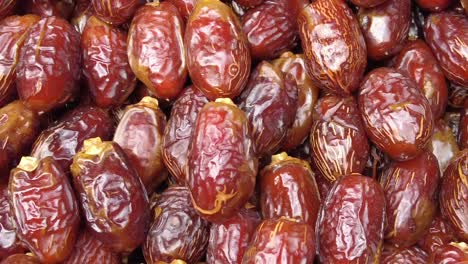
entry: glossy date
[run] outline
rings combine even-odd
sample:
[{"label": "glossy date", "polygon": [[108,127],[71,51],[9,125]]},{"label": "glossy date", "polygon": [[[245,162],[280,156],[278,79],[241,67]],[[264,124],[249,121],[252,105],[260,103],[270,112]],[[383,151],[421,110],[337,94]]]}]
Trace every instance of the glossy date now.
[{"label": "glossy date", "polygon": [[108,23],[115,25],[120,25],[128,21],[133,15],[138,8],[143,2],[139,0],[91,0],[93,5],[95,13],[99,18]]},{"label": "glossy date", "polygon": [[78,264],[89,263],[112,264],[117,264],[121,263],[119,256],[115,253],[114,253],[101,242],[97,239],[91,235],[91,233],[87,231],[83,231],[77,240],[75,244],[74,250],[67,260],[62,263],[65,264]]}]

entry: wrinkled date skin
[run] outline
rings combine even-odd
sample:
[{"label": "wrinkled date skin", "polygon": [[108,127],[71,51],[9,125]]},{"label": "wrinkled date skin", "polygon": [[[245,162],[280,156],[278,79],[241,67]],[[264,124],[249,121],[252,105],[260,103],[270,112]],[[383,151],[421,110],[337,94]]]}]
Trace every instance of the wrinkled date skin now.
[{"label": "wrinkled date skin", "polygon": [[113,141],[119,144],[125,152],[131,164],[136,170],[146,189],[149,194],[166,179],[166,174],[162,158],[162,142],[166,121],[166,117],[163,112],[159,109],[157,100],[150,97],[145,97],[138,103],[127,107],[116,129],[114,136]]},{"label": "wrinkled date skin", "polygon": [[26,15],[24,16],[12,16],[0,21],[0,52],[2,55],[2,60],[0,60],[0,107],[10,102],[16,94],[16,70],[19,60],[20,52],[30,28],[39,21],[40,17],[33,15]]},{"label": "wrinkled date skin", "polygon": [[155,215],[143,246],[143,252],[147,263],[171,263],[171,261],[182,260],[188,263],[195,263],[203,257],[208,244],[209,234],[209,223],[199,216],[191,204],[190,192],[187,187],[183,187],[175,185],[165,190],[158,198],[154,208]]},{"label": "wrinkled date skin", "polygon": [[188,60],[187,64],[191,79],[196,88],[200,90],[211,100],[224,97],[233,98],[240,94],[246,83],[250,72],[251,64],[251,58],[246,37],[242,31],[241,25],[237,17],[229,7],[218,0],[198,0],[197,4],[187,23],[185,38],[185,42]]},{"label": "wrinkled date skin", "polygon": [[74,244],[78,235],[80,220],[78,205],[74,193],[67,176],[59,164],[50,157],[40,160],[30,157],[23,157],[18,167],[12,170],[9,185],[9,199],[12,212],[14,216],[17,228],[17,233],[20,238],[27,246],[42,262],[49,263],[59,263],[67,258],[73,250]]},{"label": "wrinkled date skin", "polygon": [[275,263],[279,264],[296,263],[312,263],[314,259],[315,255],[316,246],[314,230],[310,225],[304,223],[300,223],[287,218],[274,219],[264,220],[257,228],[245,254],[242,261],[243,264],[260,264]]},{"label": "wrinkled date skin", "polygon": [[20,243],[19,239],[16,234],[16,229],[13,216],[10,210],[10,205],[8,199],[8,190],[7,186],[0,185],[0,261],[5,258],[13,254],[18,253],[22,253],[26,251]]},{"label": "wrinkled date skin", "polygon": [[194,89],[191,85],[183,91],[183,92],[175,102],[172,108],[170,117],[165,130],[163,140],[163,148],[162,153],[164,163],[177,182],[181,184],[185,184],[187,177],[186,167],[188,162],[188,153],[187,151],[191,142],[197,116],[200,111],[207,102],[208,104],[208,99],[198,89]]},{"label": "wrinkled date skin", "polygon": [[438,12],[443,10],[449,7],[449,5],[454,1],[452,0],[416,0],[416,2],[418,5],[420,7],[426,10],[433,12]]},{"label": "wrinkled date skin", "polygon": [[317,86],[324,88],[331,92],[344,95],[349,94],[356,90],[363,75],[367,64],[366,49],[366,45],[357,21],[352,11],[343,0],[317,0],[310,4],[299,13],[298,19],[299,31],[302,42],[302,47],[306,57],[306,64],[309,75]]},{"label": "wrinkled date skin", "polygon": [[237,214],[222,223],[216,224],[212,224],[210,230],[210,237],[208,246],[206,259],[208,264],[218,264],[241,263],[245,252],[257,226],[261,222],[261,218],[258,212],[253,208],[241,208]]},{"label": "wrinkled date skin", "polygon": [[291,74],[297,90],[297,108],[293,125],[288,130],[285,138],[282,144],[282,148],[286,150],[290,150],[294,149],[303,143],[309,134],[313,121],[312,119],[313,109],[318,99],[319,93],[319,88],[315,86],[306,71],[305,58],[303,54],[294,54],[290,52],[284,53],[277,59],[272,62],[273,66],[283,73],[284,76]]},{"label": "wrinkled date skin", "polygon": [[455,156],[459,149],[457,142],[450,128],[443,119],[437,120],[434,125],[434,131],[430,141],[428,145],[428,150],[432,152],[437,159],[439,164],[440,172],[442,176],[451,159]]},{"label": "wrinkled date skin", "polygon": [[81,39],[81,46],[83,57],[83,73],[87,80],[88,86],[93,99],[97,106],[105,108],[117,106],[121,105],[134,90],[136,83],[136,78],[129,64],[127,54],[127,34],[119,29],[107,24],[96,17],[92,16],[88,21],[84,29]]},{"label": "wrinkled date skin", "polygon": [[427,254],[421,249],[416,246],[411,247],[407,248],[399,248],[389,245],[385,245],[382,253],[381,262],[379,263],[386,264],[425,264],[433,262],[428,262],[429,258]]},{"label": "wrinkled date skin", "polygon": [[191,192],[192,202],[199,214],[210,222],[220,222],[233,216],[248,200],[253,193],[258,169],[258,162],[254,152],[254,147],[247,118],[244,112],[238,108],[228,99],[219,99],[215,102],[207,103],[198,114],[194,130],[188,158],[188,186]]},{"label": "wrinkled date skin", "polygon": [[442,180],[440,193],[439,196],[439,203],[442,214],[443,217],[449,221],[456,235],[461,239],[468,240],[468,184],[467,180],[468,170],[468,149],[465,149],[458,153],[452,160],[446,169]]},{"label": "wrinkled date skin", "polygon": [[444,113],[448,98],[448,92],[447,83],[444,75],[437,61],[433,55],[430,49],[424,41],[420,40],[416,40],[407,43],[396,59],[395,67],[408,76],[416,83],[418,87],[424,94],[428,100],[431,107],[434,119],[440,118]]},{"label": "wrinkled date skin", "polygon": [[388,0],[349,0],[355,5],[364,8],[368,8],[376,6],[381,4],[387,1]]},{"label": "wrinkled date skin", "polygon": [[145,189],[136,172],[131,165],[124,151],[117,143],[109,141],[102,142],[99,138],[93,138],[84,141],[82,150],[75,155],[71,168],[74,185],[80,197],[80,203],[86,219],[86,225],[94,236],[116,253],[129,253],[142,243],[145,237],[145,233],[149,220],[148,198]]},{"label": "wrinkled date skin", "polygon": [[461,149],[465,149],[468,148],[468,100],[466,100],[465,106],[461,113],[459,130],[458,133],[458,142]]},{"label": "wrinkled date skin", "polygon": [[465,242],[458,243],[454,242],[443,246],[431,256],[431,263],[444,264],[459,264],[468,263],[468,246]]},{"label": "wrinkled date skin", "polygon": [[370,8],[363,8],[359,10],[358,15],[359,21],[367,46],[367,54],[370,59],[375,60],[381,60],[392,56],[398,53],[403,47],[408,37],[411,21],[411,0],[386,0],[383,4]]},{"label": "wrinkled date skin", "polygon": [[323,205],[317,224],[317,237],[319,242],[319,257],[321,263],[375,263],[380,257],[384,235],[385,221],[385,197],[383,191],[377,182],[371,178],[366,177],[358,174],[354,174],[341,177],[330,191]]},{"label": "wrinkled date skin", "polygon": [[92,0],[92,2],[96,16],[98,16],[102,20],[108,23],[115,25],[120,25],[128,21],[133,15],[138,8],[143,2],[139,0]]},{"label": "wrinkled date skin", "polygon": [[169,2],[155,2],[147,4],[138,10],[133,19],[129,30],[128,47],[128,56],[131,68],[136,75],[158,98],[167,99],[176,99],[183,87],[187,78],[187,72],[186,57],[183,40],[184,27],[184,23],[176,7]]},{"label": "wrinkled date skin", "polygon": [[96,107],[82,106],[70,112],[42,132],[36,140],[31,151],[31,156],[41,159],[50,156],[61,165],[64,170],[68,172],[74,156],[82,147],[84,140],[90,138],[99,137],[104,140],[110,139],[114,129],[110,115],[105,111]]},{"label": "wrinkled date skin", "polygon": [[393,159],[402,161],[416,157],[424,148],[432,135],[433,129],[433,115],[428,102],[421,90],[419,90],[411,79],[398,71],[390,68],[379,68],[370,72],[363,81],[358,96],[358,103],[366,131],[370,140],[380,149],[387,154]]},{"label": "wrinkled date skin", "polygon": [[426,252],[430,255],[434,254],[438,250],[444,245],[457,240],[451,227],[445,219],[440,216],[436,216],[433,220],[427,231],[420,241],[418,241],[418,245]]},{"label": "wrinkled date skin", "polygon": [[89,263],[112,264],[120,264],[121,262],[119,256],[108,249],[104,244],[94,237],[87,231],[83,231],[77,240],[74,249],[72,253],[67,260],[62,263],[65,264],[78,264]]},{"label": "wrinkled date skin", "polygon": [[10,256],[0,263],[3,264],[41,264],[41,262],[35,257],[23,254],[16,254]]},{"label": "wrinkled date skin", "polygon": [[43,17],[57,16],[65,19],[69,19],[73,12],[75,7],[75,0],[25,0],[22,6],[25,10],[25,13],[31,13]]},{"label": "wrinkled date skin", "polygon": [[431,152],[424,152],[417,157],[411,160],[399,162],[394,162],[382,172],[380,183],[385,193],[386,201],[386,206],[387,225],[385,233],[385,240],[399,247],[408,247],[414,244],[424,235],[431,223],[437,208],[437,191],[440,175],[437,159]]},{"label": "wrinkled date skin", "polygon": [[10,173],[10,169],[15,166],[20,159],[22,155],[29,151],[31,145],[39,132],[40,124],[38,115],[33,111],[28,108],[20,101],[15,101],[0,109],[0,181],[3,182],[8,179]]},{"label": "wrinkled date skin", "polygon": [[307,162],[299,159],[290,157],[285,152],[272,156],[272,162],[262,170],[259,178],[260,184],[260,205],[262,214],[264,219],[272,219],[282,217],[293,218],[301,222],[306,223],[315,228],[315,224],[317,219],[321,203],[319,191],[315,180],[315,176]]},{"label": "wrinkled date skin", "polygon": [[17,88],[20,98],[32,109],[38,111],[48,111],[63,105],[73,99],[78,90],[78,81],[81,75],[80,72],[81,59],[80,52],[80,35],[66,20],[56,17],[47,17],[42,19],[31,28],[22,48],[19,63],[17,67]]},{"label": "wrinkled date skin", "polygon": [[10,15],[14,10],[16,6],[17,2],[17,0],[5,0],[0,2],[0,20]]},{"label": "wrinkled date skin", "polygon": [[263,60],[256,68],[252,74],[246,88],[238,99],[239,103],[239,108],[243,110],[246,114],[252,129],[252,135],[255,145],[257,155],[261,156],[273,154],[280,148],[288,130],[293,124],[296,111],[297,99],[297,91],[296,87],[285,83],[282,73],[271,64]]},{"label": "wrinkled date skin", "polygon": [[364,169],[369,156],[369,145],[356,103],[353,97],[342,98],[332,95],[328,95],[320,99],[315,107],[314,116],[315,121],[310,134],[311,155],[313,164],[329,182],[333,182],[343,175],[354,173],[361,173]]},{"label": "wrinkled date skin", "polygon": [[452,12],[443,12],[441,13],[434,13],[428,16],[426,22],[424,30],[426,41],[432,50],[447,78],[451,81],[468,88],[468,51],[465,49],[468,44],[468,18],[463,14],[459,14]]}]

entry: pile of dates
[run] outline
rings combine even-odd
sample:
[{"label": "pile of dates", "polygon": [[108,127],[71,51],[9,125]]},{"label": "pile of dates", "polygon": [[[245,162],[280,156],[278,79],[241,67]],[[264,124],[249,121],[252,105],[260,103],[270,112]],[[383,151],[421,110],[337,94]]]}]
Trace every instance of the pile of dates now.
[{"label": "pile of dates", "polygon": [[459,264],[468,262],[468,1],[460,0],[55,0],[0,0],[0,264],[141,264],[233,264],[327,264],[354,263]]}]

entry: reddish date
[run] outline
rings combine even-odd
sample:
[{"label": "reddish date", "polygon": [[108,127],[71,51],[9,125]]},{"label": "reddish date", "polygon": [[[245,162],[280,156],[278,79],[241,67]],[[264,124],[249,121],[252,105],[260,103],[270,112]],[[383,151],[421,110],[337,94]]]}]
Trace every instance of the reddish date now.
[{"label": "reddish date", "polygon": [[380,149],[387,154],[393,159],[402,161],[416,157],[424,148],[432,135],[433,127],[433,116],[428,102],[422,92],[411,79],[398,71],[390,68],[379,68],[370,72],[363,81],[358,96],[358,103],[366,131],[370,140]]},{"label": "reddish date", "polygon": [[67,176],[58,163],[49,157],[39,160],[32,157],[23,157],[18,167],[12,170],[8,187],[9,191],[9,200],[17,228],[17,234],[20,238],[41,262],[50,263],[59,263],[64,260],[71,254],[75,242],[78,235],[80,219],[77,204],[73,190],[68,180]]},{"label": "reddish date", "polygon": [[456,140],[450,128],[443,119],[437,120],[434,125],[434,131],[430,141],[428,145],[428,150],[434,154],[438,161],[441,175],[442,175],[448,165],[450,161],[456,154],[459,150]]},{"label": "reddish date", "polygon": [[129,20],[133,15],[138,8],[143,2],[139,0],[92,0],[92,2],[96,16],[97,16],[102,20],[108,23],[115,25],[119,25],[123,24]]},{"label": "reddish date", "polygon": [[147,4],[138,10],[133,19],[129,30],[128,45],[128,56],[131,68],[139,79],[159,98],[166,99],[176,99],[185,84],[187,77],[187,72],[186,57],[183,40],[184,28],[184,23],[176,7],[169,2],[154,2]]},{"label": "reddish date", "polygon": [[7,186],[0,185],[0,261],[5,258],[13,254],[17,253],[21,253],[26,251],[21,244],[19,239],[16,234],[16,229],[12,213],[11,214],[10,205],[8,199],[8,190]]},{"label": "reddish date", "polygon": [[279,264],[296,263],[312,263],[315,256],[316,245],[314,231],[313,227],[307,224],[294,221],[296,220],[285,218],[276,219],[264,220],[257,228],[242,261],[243,264],[260,264],[275,263]]},{"label": "reddish date", "polygon": [[373,263],[379,260],[383,242],[385,223],[385,199],[384,192],[376,181],[372,179],[358,174],[342,176],[330,191],[324,203],[320,213],[317,225],[317,238],[320,242],[318,252],[321,263]]},{"label": "reddish date", "polygon": [[167,175],[164,166],[162,158],[162,142],[166,120],[166,116],[159,108],[157,100],[151,97],[145,97],[138,103],[127,107],[116,129],[113,140],[120,145],[127,155],[130,163],[137,172],[145,187],[149,194],[165,180]]},{"label": "reddish date", "polygon": [[65,19],[69,19],[73,12],[75,7],[75,0],[25,0],[21,7],[25,9],[25,13],[31,13],[43,17],[57,16]]},{"label": "reddish date", "polygon": [[193,205],[200,215],[211,222],[220,222],[233,216],[248,200],[253,193],[258,166],[258,162],[254,152],[254,148],[246,114],[236,107],[230,99],[217,99],[217,101],[208,103],[202,108],[198,115],[194,129],[188,160],[188,186],[191,192]]},{"label": "reddish date", "polygon": [[376,7],[374,6],[380,5],[388,0],[350,0],[353,4],[360,7],[365,8]]},{"label": "reddish date", "polygon": [[12,14],[17,4],[17,0],[4,0],[0,2],[0,20]]},{"label": "reddish date", "polygon": [[421,249],[416,246],[405,248],[398,248],[391,245],[385,245],[382,253],[381,262],[379,263],[386,264],[427,264],[429,259],[428,255]]},{"label": "reddish date", "polygon": [[121,263],[119,256],[111,251],[101,242],[97,239],[92,236],[88,231],[83,231],[76,242],[74,249],[72,253],[67,260],[62,263],[65,264],[78,264],[89,263],[112,264],[117,264]]},{"label": "reddish date", "polygon": [[434,254],[438,250],[444,245],[457,240],[452,229],[448,223],[440,216],[436,216],[433,220],[427,231],[420,241],[419,239],[418,245],[426,252],[430,255]]},{"label": "reddish date", "polygon": [[463,242],[458,243],[454,242],[443,246],[432,255],[431,258],[430,263],[443,264],[459,264],[468,263],[468,245]]},{"label": "reddish date", "polygon": [[22,48],[17,70],[17,88],[20,98],[32,109],[36,111],[48,111],[63,105],[73,99],[78,90],[78,81],[80,77],[80,67],[81,63],[80,52],[80,35],[66,20],[56,17],[47,17],[42,19],[31,28]]},{"label": "reddish date", "polygon": [[246,38],[242,31],[241,25],[237,17],[229,7],[218,0],[198,0],[197,4],[187,23],[185,39],[188,60],[187,65],[193,84],[207,96],[211,100],[222,97],[233,98],[240,94],[248,79],[251,65],[251,59]]},{"label": "reddish date", "polygon": [[28,255],[22,254],[16,254],[10,256],[1,262],[1,264],[41,264],[41,262],[36,257]]},{"label": "reddish date", "polygon": [[157,199],[154,209],[155,215],[143,246],[143,252],[147,263],[156,263],[161,262],[170,263],[174,263],[179,260],[188,263],[195,263],[202,258],[205,252],[208,242],[209,223],[200,217],[192,206],[190,199],[190,192],[187,188],[174,185],[165,190]]},{"label": "reddish date", "polygon": [[143,242],[149,219],[148,200],[144,187],[136,172],[131,165],[124,151],[117,143],[110,141],[102,142],[100,138],[93,138],[84,141],[83,147],[80,152],[75,155],[71,167],[74,185],[79,194],[81,207],[86,217],[86,225],[93,235],[116,253],[128,253],[132,251]]}]

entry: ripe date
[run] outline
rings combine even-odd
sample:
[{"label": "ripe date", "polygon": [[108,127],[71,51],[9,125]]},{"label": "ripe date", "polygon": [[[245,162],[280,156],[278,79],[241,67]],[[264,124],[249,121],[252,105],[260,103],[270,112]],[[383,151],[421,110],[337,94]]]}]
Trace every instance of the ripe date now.
[{"label": "ripe date", "polygon": [[230,8],[219,0],[198,0],[197,4],[187,23],[185,35],[185,42],[187,54],[187,66],[193,83],[196,88],[200,90],[211,100],[224,97],[233,98],[240,94],[246,83],[250,72],[251,62],[250,54],[246,37],[242,31],[241,25],[237,17]]},{"label": "ripe date", "polygon": [[420,241],[419,239],[418,245],[426,252],[430,255],[434,254],[437,251],[444,245],[457,240],[453,231],[451,227],[444,218],[438,215],[433,220],[427,231]]},{"label": "ripe date", "polygon": [[151,97],[145,97],[138,103],[127,107],[116,129],[114,136],[113,141],[119,144],[126,153],[130,163],[137,172],[147,190],[148,194],[152,193],[167,177],[162,158],[162,142],[166,120],[166,116],[159,108],[157,100]]},{"label": "ripe date", "polygon": [[330,191],[322,207],[317,224],[317,238],[319,242],[319,247],[318,252],[321,263],[373,263],[379,259],[382,248],[385,224],[385,198],[383,190],[375,180],[358,174],[340,177]]},{"label": "ripe date", "polygon": [[200,215],[211,222],[220,222],[233,216],[248,200],[253,193],[254,189],[258,166],[258,162],[254,152],[254,147],[246,114],[234,105],[230,99],[217,99],[216,102],[207,103],[198,114],[189,151],[188,164],[188,186],[191,192],[192,203]]},{"label": "ripe date", "polygon": [[370,140],[380,149],[387,154],[393,159],[402,161],[416,157],[424,148],[432,135],[433,127],[433,116],[428,102],[422,92],[411,79],[398,71],[390,68],[379,68],[370,72],[362,82],[358,97],[358,103],[359,107],[366,131]]},{"label": "ripe date", "polygon": [[107,23],[115,25],[119,25],[123,24],[129,20],[133,15],[138,8],[143,2],[139,0],[92,0],[92,2],[96,16]]},{"label": "ripe date", "polygon": [[306,7],[300,12],[297,19],[299,27],[299,31],[302,42],[302,47],[305,53],[307,70],[315,85],[325,88],[331,92],[344,95],[349,94],[356,90],[363,75],[367,64],[366,49],[366,45],[357,21],[348,5],[342,0],[317,0]]},{"label": "ripe date", "polygon": [[18,167],[12,170],[8,187],[9,191],[9,200],[11,207],[11,211],[14,217],[17,229],[17,234],[19,237],[41,262],[50,263],[59,263],[66,259],[71,253],[78,235],[80,219],[77,202],[72,188],[65,173],[59,164],[50,157],[39,160],[32,157],[23,157]]},{"label": "ripe date", "polygon": [[423,250],[416,246],[405,248],[399,248],[389,245],[385,245],[382,253],[381,262],[383,264],[425,264],[433,262],[428,262],[429,258],[427,254]]},{"label": "ripe date", "polygon": [[26,38],[21,53],[19,62],[17,68],[17,88],[20,98],[32,109],[36,111],[48,111],[63,105],[73,99],[78,90],[77,84],[81,74],[80,67],[81,63],[80,50],[80,35],[66,20],[56,17],[47,17],[42,19],[30,28],[30,32]]},{"label": "ripe date", "polygon": [[21,244],[19,239],[16,234],[16,229],[14,221],[13,216],[10,210],[10,205],[8,199],[8,190],[7,186],[0,185],[0,261],[5,258],[16,253],[22,253],[26,251]]},{"label": "ripe date", "polygon": [[186,57],[183,40],[184,28],[184,23],[176,7],[169,2],[153,2],[147,4],[138,10],[133,19],[129,30],[128,45],[128,56],[131,68],[136,75],[158,98],[167,99],[175,99],[181,91],[187,79],[187,72]]},{"label": "ripe date", "polygon": [[86,230],[81,233],[81,234],[77,240],[74,249],[72,253],[67,260],[62,263],[65,264],[82,264],[86,263],[115,264],[120,264],[121,262],[119,256],[108,249],[104,244],[94,237]]},{"label": "ripe date", "polygon": [[129,253],[143,242],[149,219],[148,198],[144,187],[136,172],[131,165],[124,151],[117,143],[110,141],[102,142],[100,138],[92,138],[84,141],[82,150],[74,156],[71,168],[74,185],[80,197],[80,203],[86,219],[86,225],[93,235],[116,253]]},{"label": "ripe date", "polygon": [[444,245],[431,256],[430,263],[445,264],[459,264],[468,263],[468,245],[463,242],[459,243],[454,242]]},{"label": "ripe date", "polygon": [[199,216],[191,204],[190,192],[187,187],[173,185],[164,191],[158,198],[153,210],[155,215],[143,246],[143,252],[147,263],[156,263],[160,262],[169,263],[175,263],[179,260],[188,263],[194,263],[200,260],[204,256],[209,237],[209,223]]},{"label": "ripe date", "polygon": [[448,165],[450,161],[456,154],[459,150],[456,140],[450,128],[443,119],[437,120],[434,125],[434,131],[428,145],[428,150],[434,154],[438,161],[441,175],[442,175]]}]

